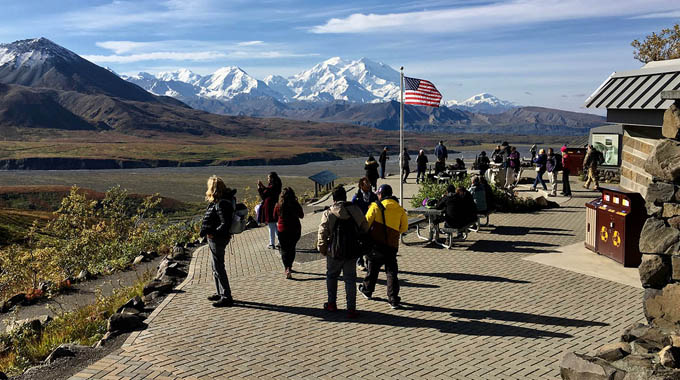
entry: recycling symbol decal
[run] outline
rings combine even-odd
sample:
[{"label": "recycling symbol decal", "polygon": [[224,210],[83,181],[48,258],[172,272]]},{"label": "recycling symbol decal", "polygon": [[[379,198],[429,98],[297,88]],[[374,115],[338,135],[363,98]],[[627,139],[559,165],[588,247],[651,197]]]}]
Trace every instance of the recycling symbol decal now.
[{"label": "recycling symbol decal", "polygon": [[620,235],[618,231],[614,231],[612,238],[612,242],[615,247],[619,247],[621,244],[621,239]]},{"label": "recycling symbol decal", "polygon": [[602,226],[600,234],[600,237],[602,241],[607,242],[609,237],[608,232],[605,226]]}]

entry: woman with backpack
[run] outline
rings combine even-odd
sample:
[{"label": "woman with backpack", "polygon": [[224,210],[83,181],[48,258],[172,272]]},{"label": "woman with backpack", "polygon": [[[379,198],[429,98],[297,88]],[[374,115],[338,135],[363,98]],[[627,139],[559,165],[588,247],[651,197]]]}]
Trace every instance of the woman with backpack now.
[{"label": "woman with backpack", "polygon": [[287,279],[292,279],[292,267],[296,253],[296,245],[300,238],[301,234],[301,226],[300,219],[304,218],[304,212],[292,188],[288,187],[283,189],[280,200],[276,205],[274,209],[274,219],[277,220],[277,227],[281,256],[285,271],[285,275]]},{"label": "woman with backpack", "polygon": [[262,222],[268,225],[269,231],[269,242],[268,249],[274,249],[276,245],[277,221],[273,215],[275,205],[278,201],[282,186],[281,180],[276,172],[271,172],[268,176],[268,185],[266,186],[260,181],[258,181],[258,192],[262,200]]},{"label": "woman with backpack", "polygon": [[233,300],[225,267],[225,250],[232,237],[230,231],[234,210],[234,195],[237,191],[227,188],[222,179],[216,176],[211,176],[207,182],[207,189],[205,198],[209,203],[203,218],[200,233],[200,237],[207,237],[209,247],[212,257],[212,268],[215,281],[216,293],[207,298],[214,302],[213,307],[229,307],[233,305]]}]

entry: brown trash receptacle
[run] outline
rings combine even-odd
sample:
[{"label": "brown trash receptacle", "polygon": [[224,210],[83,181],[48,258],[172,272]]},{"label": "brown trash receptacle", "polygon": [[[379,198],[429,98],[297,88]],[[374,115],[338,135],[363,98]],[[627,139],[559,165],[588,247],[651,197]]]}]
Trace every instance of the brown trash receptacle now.
[{"label": "brown trash receptacle", "polygon": [[566,154],[567,152],[567,158],[565,162],[565,167],[570,170],[570,175],[575,175],[573,176],[581,175],[583,171],[583,164],[586,153],[586,148],[575,148],[567,147]]},{"label": "brown trash receptacle", "polygon": [[640,233],[647,217],[644,200],[639,193],[629,191],[616,187],[601,187],[602,194],[601,203],[597,208],[596,248],[598,253],[611,258],[627,267],[638,267],[641,261],[641,254],[639,250],[639,241]]}]

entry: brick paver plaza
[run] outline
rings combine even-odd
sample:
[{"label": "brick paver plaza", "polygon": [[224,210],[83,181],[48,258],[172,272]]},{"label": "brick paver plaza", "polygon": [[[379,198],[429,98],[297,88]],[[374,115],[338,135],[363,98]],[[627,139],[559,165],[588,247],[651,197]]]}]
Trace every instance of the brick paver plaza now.
[{"label": "brick paver plaza", "polygon": [[[566,351],[590,352],[616,339],[625,326],[643,320],[640,289],[524,260],[527,256],[552,253],[556,248],[584,241],[584,202],[595,193],[576,192],[579,197],[564,201],[561,208],[529,214],[492,214],[490,225],[449,251],[419,244],[400,247],[399,264],[403,309],[391,310],[386,302],[384,273],[373,294],[381,299],[369,301],[357,296],[358,320],[345,318],[344,285],[339,283],[338,305],[342,312],[329,313],[320,309],[326,299],[325,260],[294,264],[294,280],[285,280],[279,254],[267,248],[267,228],[253,229],[235,237],[232,256],[227,252],[229,280],[238,306],[214,310],[206,297],[215,292],[207,247],[196,250],[187,280],[150,315],[148,329],[131,334],[122,348],[74,376],[73,379],[212,379],[265,379],[282,378],[305,379],[559,379],[559,362]],[[303,235],[316,232],[321,214],[308,214],[303,221]],[[415,234],[410,233],[405,240],[415,242]]]}]

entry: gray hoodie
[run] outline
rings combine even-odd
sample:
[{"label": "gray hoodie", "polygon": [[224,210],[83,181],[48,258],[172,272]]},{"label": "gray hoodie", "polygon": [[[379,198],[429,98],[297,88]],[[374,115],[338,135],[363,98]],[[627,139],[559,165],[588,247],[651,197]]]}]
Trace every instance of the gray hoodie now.
[{"label": "gray hoodie", "polygon": [[337,202],[323,213],[319,227],[317,242],[317,249],[322,255],[326,256],[328,252],[328,246],[332,238],[331,234],[334,229],[337,218],[344,220],[353,217],[361,232],[368,232],[369,227],[366,219],[360,208],[350,202]]}]

